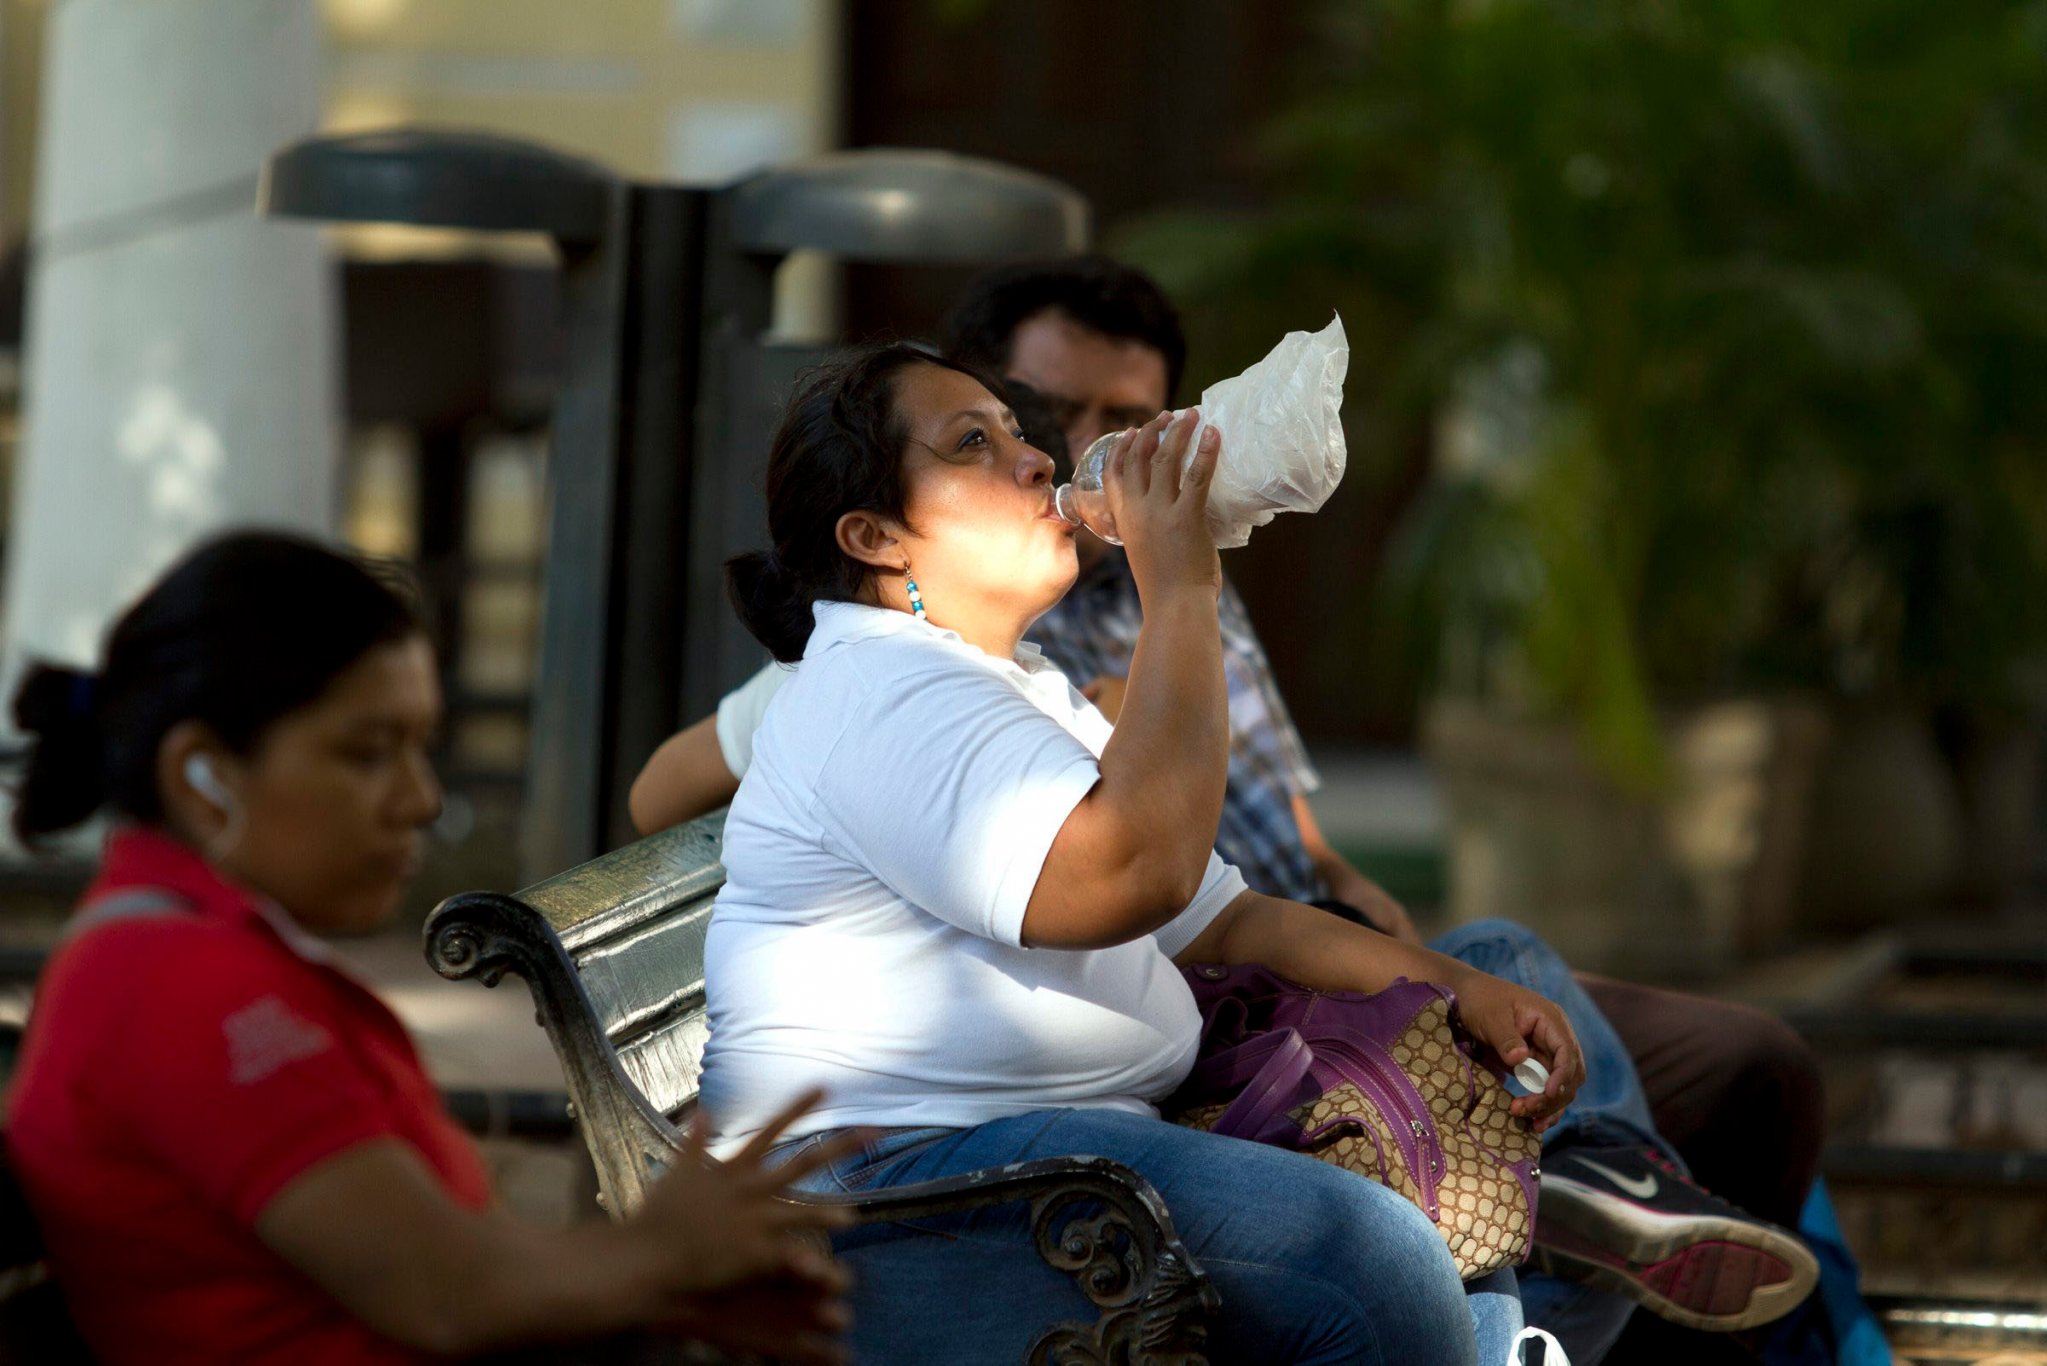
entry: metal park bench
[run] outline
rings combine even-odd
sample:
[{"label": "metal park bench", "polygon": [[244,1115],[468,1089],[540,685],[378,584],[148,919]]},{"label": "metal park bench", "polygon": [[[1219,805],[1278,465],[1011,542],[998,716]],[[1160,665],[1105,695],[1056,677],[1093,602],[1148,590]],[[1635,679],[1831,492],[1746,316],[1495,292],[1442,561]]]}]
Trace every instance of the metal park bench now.
[{"label": "metal park bench", "polygon": [[[595,1166],[602,1204],[616,1218],[634,1209],[677,1153],[696,1097],[708,1029],[702,964],[713,899],[722,883],[722,813],[644,839],[512,895],[484,892],[457,894],[438,907],[426,925],[426,957],[442,976],[496,984],[507,971],[524,978],[563,1067],[571,1106]],[[1218,1303],[1215,1292],[1182,1245],[1158,1193],[1130,1168],[1102,1158],[1078,1157],[1029,1162],[856,1197],[802,1197],[852,1206],[860,1222],[901,1222],[1019,1202],[1028,1203],[1037,1256],[1073,1278],[1078,1293],[1071,1304],[1047,1305],[1048,1324],[1027,1353],[1033,1365],[1200,1363],[1204,1318]]]}]

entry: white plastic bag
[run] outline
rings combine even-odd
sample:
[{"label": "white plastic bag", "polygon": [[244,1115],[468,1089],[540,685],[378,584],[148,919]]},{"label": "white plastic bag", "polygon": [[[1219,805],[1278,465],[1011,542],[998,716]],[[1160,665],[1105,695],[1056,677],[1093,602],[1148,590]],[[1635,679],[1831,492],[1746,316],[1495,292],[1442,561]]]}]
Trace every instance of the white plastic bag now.
[{"label": "white plastic bag", "polygon": [[[1508,1366],[1531,1366],[1538,1356],[1543,1366],[1572,1366],[1562,1345],[1551,1333],[1539,1328],[1525,1327],[1517,1335],[1510,1347]],[[1546,1350],[1541,1354],[1529,1353],[1527,1343],[1541,1342]]]},{"label": "white plastic bag", "polygon": [[1245,545],[1253,528],[1267,524],[1279,511],[1316,512],[1343,478],[1347,452],[1339,414],[1350,352],[1340,316],[1319,332],[1290,331],[1268,355],[1242,373],[1205,389],[1199,403],[1203,427],[1216,426],[1223,433],[1223,451],[1210,493],[1208,518],[1219,549]]}]

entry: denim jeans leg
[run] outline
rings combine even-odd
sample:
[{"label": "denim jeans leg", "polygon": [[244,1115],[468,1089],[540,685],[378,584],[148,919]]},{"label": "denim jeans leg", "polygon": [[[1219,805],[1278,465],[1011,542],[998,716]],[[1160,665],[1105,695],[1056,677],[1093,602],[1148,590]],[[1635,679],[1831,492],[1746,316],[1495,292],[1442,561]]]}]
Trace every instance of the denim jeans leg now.
[{"label": "denim jeans leg", "polygon": [[[1296,1153],[1185,1129],[1147,1116],[1098,1109],[1039,1111],[959,1131],[894,1133],[807,1181],[813,1189],[874,1191],[1033,1159],[1088,1154],[1111,1158],[1137,1169],[1161,1192],[1184,1244],[1215,1283],[1224,1306],[1210,1330],[1210,1358],[1250,1366],[1307,1363],[1499,1363],[1522,1320],[1512,1271],[1464,1286],[1434,1225],[1409,1202],[1372,1180]],[[964,1216],[858,1228],[834,1240],[855,1276],[853,1345],[856,1361],[897,1363],[1022,1360],[1029,1345],[1055,1321],[1095,1318],[1069,1276],[1046,1266],[1035,1252],[1024,1208],[1011,1204]]]},{"label": "denim jeans leg", "polygon": [[1529,1325],[1547,1330],[1560,1341],[1573,1366],[1599,1366],[1615,1345],[1637,1307],[1629,1299],[1587,1285],[1524,1269],[1519,1273],[1523,1315]]}]

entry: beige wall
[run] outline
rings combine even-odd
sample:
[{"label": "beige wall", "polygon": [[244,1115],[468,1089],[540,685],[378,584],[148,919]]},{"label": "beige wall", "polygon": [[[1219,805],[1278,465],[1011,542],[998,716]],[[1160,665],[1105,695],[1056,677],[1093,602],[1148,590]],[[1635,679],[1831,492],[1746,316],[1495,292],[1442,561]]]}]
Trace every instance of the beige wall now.
[{"label": "beige wall", "polygon": [[[324,125],[331,132],[420,122],[464,126],[530,138],[603,161],[626,174],[646,178],[698,178],[736,167],[716,164],[720,151],[744,161],[748,146],[806,155],[838,145],[840,0],[319,0],[325,36]],[[30,222],[44,21],[52,0],[0,0],[0,242],[22,237]]]},{"label": "beige wall", "polygon": [[[765,164],[799,159],[839,145],[840,0],[321,0],[327,36],[325,126],[328,131],[355,131],[405,124],[472,128],[526,138],[599,161],[633,178],[718,183]],[[517,256],[546,249],[542,244],[501,238],[489,242],[390,228],[351,228],[334,234],[343,253],[362,256],[412,256],[447,253]],[[830,335],[836,328],[832,274],[822,261],[792,260],[778,284],[776,330],[795,336]]]},{"label": "beige wall", "polygon": [[474,127],[530,138],[601,160],[636,178],[682,178],[720,169],[700,161],[705,146],[740,150],[751,139],[785,145],[787,154],[803,155],[832,146],[836,137],[838,0],[609,0],[568,5],[559,0],[322,0],[328,33],[327,124],[334,130],[425,122]]},{"label": "beige wall", "polygon": [[29,226],[34,175],[37,103],[40,95],[44,17],[49,0],[0,0],[0,243],[11,243],[25,236]]}]

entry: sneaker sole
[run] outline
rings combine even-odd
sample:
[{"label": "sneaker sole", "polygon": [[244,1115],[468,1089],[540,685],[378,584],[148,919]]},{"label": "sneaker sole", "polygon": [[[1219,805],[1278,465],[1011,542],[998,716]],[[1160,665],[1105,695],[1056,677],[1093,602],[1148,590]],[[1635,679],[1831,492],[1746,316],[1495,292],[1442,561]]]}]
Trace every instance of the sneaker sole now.
[{"label": "sneaker sole", "polygon": [[1749,1328],[1780,1318],[1806,1299],[1818,1281],[1818,1262],[1796,1238],[1770,1225],[1745,1220],[1663,1214],[1565,1179],[1544,1177],[1544,1194],[1568,1192],[1567,1198],[1543,1200],[1532,1262],[1536,1269],[1622,1294],[1667,1320],[1690,1328],[1720,1332]]}]

